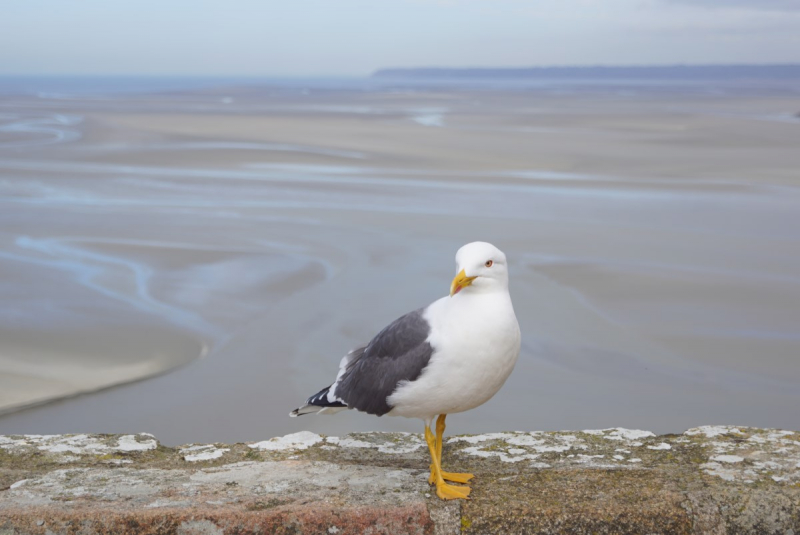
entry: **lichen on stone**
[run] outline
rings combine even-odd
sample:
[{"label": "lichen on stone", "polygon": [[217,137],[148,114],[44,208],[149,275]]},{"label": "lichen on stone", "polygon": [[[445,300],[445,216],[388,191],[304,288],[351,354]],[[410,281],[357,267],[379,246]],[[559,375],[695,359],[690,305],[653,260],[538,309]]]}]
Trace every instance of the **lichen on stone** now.
[{"label": "lichen on stone", "polygon": [[[443,504],[451,513],[440,515],[440,501],[427,483],[430,459],[421,435],[402,433],[357,433],[341,437],[327,437],[306,431],[251,444],[192,444],[173,449],[159,444],[152,435],[28,435],[0,436],[0,528],[12,525],[23,533],[67,532],[65,526],[89,526],[98,533],[125,531],[132,518],[142,527],[155,525],[169,533],[202,517],[225,533],[235,528],[238,533],[288,533],[287,528],[323,533],[335,526],[343,534],[358,532],[367,520],[375,533],[432,533],[434,519],[452,518],[451,530],[467,533],[613,533],[775,533],[800,532],[800,496],[800,434],[790,431],[727,426],[706,426],[682,434],[656,436],[652,433],[618,428],[569,432],[510,432],[450,437],[445,444],[444,457],[448,471],[475,473],[469,502]],[[395,522],[376,529],[389,512]]]}]

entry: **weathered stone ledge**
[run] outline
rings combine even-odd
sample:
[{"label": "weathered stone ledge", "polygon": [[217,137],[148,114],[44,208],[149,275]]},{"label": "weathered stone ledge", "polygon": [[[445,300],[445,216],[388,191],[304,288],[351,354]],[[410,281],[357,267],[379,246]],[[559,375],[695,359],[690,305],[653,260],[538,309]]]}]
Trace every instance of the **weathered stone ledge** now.
[{"label": "weathered stone ledge", "polygon": [[160,445],[152,435],[100,435],[0,436],[0,534],[173,533],[177,534],[258,533],[396,534],[413,533],[753,533],[800,534],[800,432],[709,425],[678,435],[656,436],[650,432],[619,429],[573,432],[520,432],[450,437],[445,446],[445,469],[476,473],[471,500],[464,502],[440,502],[427,485],[429,457],[420,435],[385,433],[356,434],[341,438],[302,432],[257,443],[196,445],[171,448]]}]

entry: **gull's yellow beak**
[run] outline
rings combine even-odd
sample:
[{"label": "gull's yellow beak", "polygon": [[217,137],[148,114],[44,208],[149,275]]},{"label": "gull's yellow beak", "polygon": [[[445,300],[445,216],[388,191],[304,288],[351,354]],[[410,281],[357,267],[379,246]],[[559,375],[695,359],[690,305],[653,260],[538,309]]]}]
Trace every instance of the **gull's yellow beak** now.
[{"label": "gull's yellow beak", "polygon": [[457,293],[464,288],[471,285],[473,280],[477,277],[467,277],[463,268],[456,276],[453,280],[451,284],[450,295],[451,297]]}]

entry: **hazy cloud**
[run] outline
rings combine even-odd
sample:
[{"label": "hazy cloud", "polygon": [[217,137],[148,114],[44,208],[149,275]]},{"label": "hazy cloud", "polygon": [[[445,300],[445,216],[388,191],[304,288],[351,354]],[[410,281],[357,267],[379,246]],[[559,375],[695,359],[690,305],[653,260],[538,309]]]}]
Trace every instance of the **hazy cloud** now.
[{"label": "hazy cloud", "polygon": [[800,0],[665,0],[669,3],[689,5],[698,7],[721,8],[743,8],[751,10],[790,11],[800,11]]},{"label": "hazy cloud", "polygon": [[363,75],[384,67],[440,65],[454,67],[514,67],[534,65],[607,65],[701,63],[800,63],[800,0],[373,0],[308,0],[289,2],[282,0],[139,0],[135,2],[39,0],[15,3],[14,10],[5,10],[0,17],[0,73],[195,74],[299,76],[338,75]]}]

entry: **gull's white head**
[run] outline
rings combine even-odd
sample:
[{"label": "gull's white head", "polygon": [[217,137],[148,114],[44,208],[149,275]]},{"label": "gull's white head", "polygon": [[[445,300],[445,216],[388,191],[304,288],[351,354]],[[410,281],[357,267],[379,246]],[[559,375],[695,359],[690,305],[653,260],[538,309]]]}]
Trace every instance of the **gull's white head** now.
[{"label": "gull's white head", "polygon": [[508,290],[508,268],[505,254],[492,244],[485,242],[472,242],[461,247],[456,254],[457,276],[452,280],[450,295],[453,296],[468,287],[465,293],[469,293],[502,290]]}]

